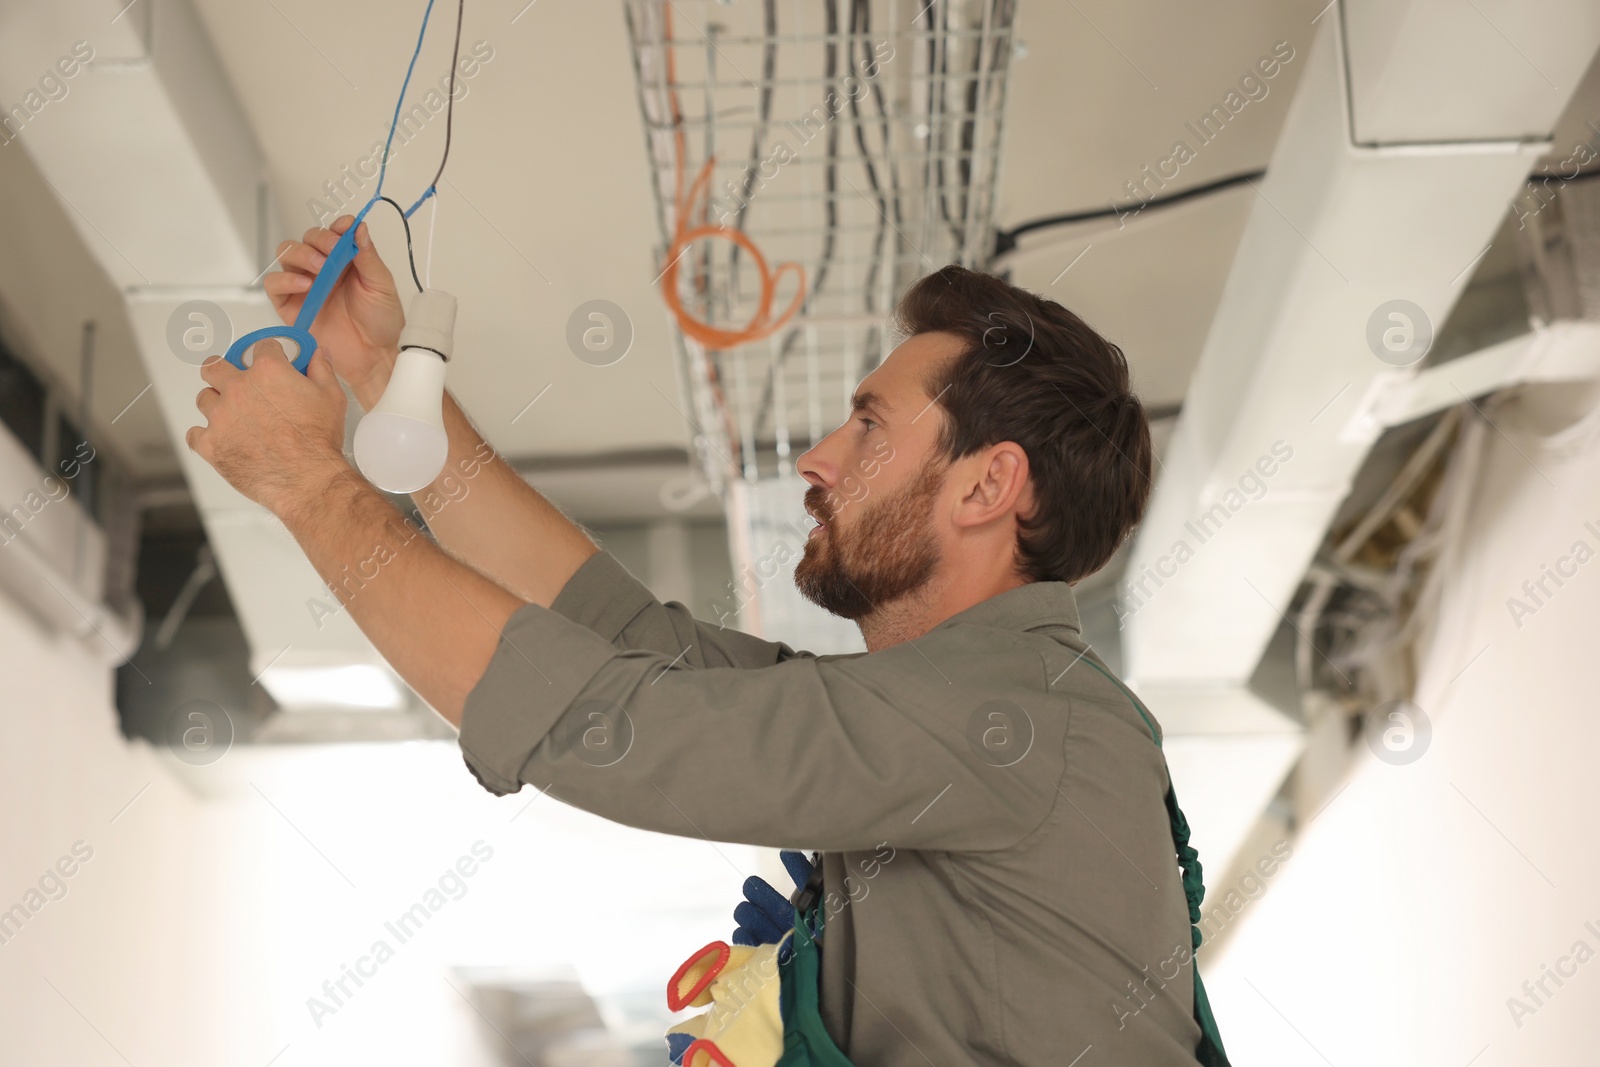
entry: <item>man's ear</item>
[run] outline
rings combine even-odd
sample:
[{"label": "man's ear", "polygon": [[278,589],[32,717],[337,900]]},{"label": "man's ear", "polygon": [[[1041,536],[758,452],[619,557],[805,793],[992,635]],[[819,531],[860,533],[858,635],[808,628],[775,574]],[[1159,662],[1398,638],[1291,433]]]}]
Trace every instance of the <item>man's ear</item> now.
[{"label": "man's ear", "polygon": [[1037,512],[1038,502],[1033,480],[1031,474],[1023,478],[1022,485],[1015,502],[1016,513],[1020,519],[1031,519]]},{"label": "man's ear", "polygon": [[1033,499],[1029,475],[1028,459],[1024,450],[1014,442],[1006,441],[990,446],[981,457],[973,457],[978,464],[972,473],[973,481],[960,503],[956,520],[958,525],[983,525],[1015,509],[1031,508]]}]

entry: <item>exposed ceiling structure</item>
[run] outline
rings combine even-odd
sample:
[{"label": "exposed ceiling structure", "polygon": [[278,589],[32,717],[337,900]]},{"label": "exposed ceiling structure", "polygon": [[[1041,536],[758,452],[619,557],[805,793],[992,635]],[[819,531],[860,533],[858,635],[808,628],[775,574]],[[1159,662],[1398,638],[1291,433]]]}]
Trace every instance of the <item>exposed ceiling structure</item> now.
[{"label": "exposed ceiling structure", "polygon": [[[512,456],[546,456],[687,445],[688,428],[652,385],[676,399],[666,313],[653,286],[657,227],[621,4],[545,3],[468,4],[462,46],[493,49],[461,96],[434,262],[440,284],[460,294],[459,359],[450,383],[498,446]],[[1173,141],[1283,39],[1302,54],[1316,31],[1302,5],[1254,0],[1217,10],[1152,12],[1110,3],[1020,5],[997,208],[999,226],[1129,201],[1125,184],[1171,153]],[[378,3],[245,5],[199,0],[196,13],[258,156],[278,218],[267,244],[315,224],[309,202],[358,161],[384,132],[416,26]],[[1063,300],[1115,337],[1131,355],[1143,394],[1156,405],[1182,398],[1243,223],[1247,188],[1146,217],[1090,227],[1113,232],[1062,277],[1086,239],[1030,239],[1009,264],[1019,282]],[[100,322],[105,359],[93,389],[96,419],[142,474],[175,473],[180,449],[147,396],[111,423],[150,380],[138,360],[120,293],[75,231],[92,223],[59,199],[27,151],[0,151],[0,178],[13,208],[0,221],[0,237],[13,254],[0,267],[10,313],[33,355],[70,387],[78,383],[79,324],[88,317]],[[139,76],[150,32],[167,2],[142,0],[112,25],[123,5],[106,0],[0,12],[7,59],[0,100],[19,101],[52,61],[83,39],[94,46],[98,68],[69,82],[69,96],[48,106],[25,135],[42,134],[97,92],[87,77]],[[1293,61],[1176,180],[1185,187],[1264,168],[1300,72]],[[634,348],[612,368],[587,366],[568,353],[563,331],[572,309],[597,296],[619,303],[634,321]],[[413,195],[430,174],[442,129],[397,152],[388,185]],[[425,44],[418,81],[432,85],[448,64],[444,33]],[[374,234],[392,264],[404,239],[393,217],[373,215]],[[526,416],[511,421],[548,384],[552,388]],[[1164,312],[1148,314],[1153,294]]]},{"label": "exposed ceiling structure", "polygon": [[[1301,748],[1302,729],[1248,686],[1355,474],[1384,428],[1512,381],[1592,376],[1594,335],[1570,323],[1444,364],[1388,364],[1366,342],[1375,311],[1403,298],[1442,331],[1464,289],[1487,270],[1511,270],[1494,246],[1520,184],[1544,155],[1600,44],[1600,11],[1576,0],[1292,3],[1245,0],[1221,8],[1023,1],[1018,8],[994,219],[1015,237],[997,263],[1018,283],[1067,304],[1124,347],[1146,403],[1183,412],[1160,428],[1157,490],[1119,591],[1123,668],[1165,723],[1173,772],[1207,861],[1231,856]],[[276,321],[257,285],[277,242],[371,195],[354,171],[385,133],[416,15],[368,0],[331,8],[306,0],[252,6],[212,0],[66,0],[0,9],[0,104],[20,99],[81,40],[95,57],[0,152],[2,329],[65,389],[81,396],[80,323],[98,322],[101,358],[87,402],[92,426],[146,479],[182,477],[201,513],[263,683],[288,705],[297,686],[357,667],[379,680],[386,669],[346,616],[307,610],[330,597],[283,530],[183,448],[199,377],[170,339],[193,300],[215,305],[232,336]],[[578,518],[639,519],[676,514],[662,494],[692,503],[687,515],[717,515],[717,499],[692,493],[691,444],[668,315],[656,290],[660,232],[622,2],[468,3],[462,51],[477,58],[459,96],[449,168],[441,189],[435,279],[462,301],[450,385],[488,437]],[[580,305],[599,298],[623,308],[634,333],[626,358],[598,367],[568,350],[567,323]],[[408,203],[432,174],[443,132],[439,113],[422,112],[384,187]],[[1260,462],[1270,491],[1239,509],[1176,570],[1162,558]],[[424,46],[417,84],[436,87],[448,65],[448,34],[435,31]],[[404,237],[390,214],[371,218],[390,265],[399,266]],[[1220,182],[1219,192],[1162,203]],[[1147,570],[1163,578],[1130,592]]]},{"label": "exposed ceiling structure", "polygon": [[[1120,589],[1124,663],[1129,681],[1158,706],[1179,710],[1200,738],[1244,733],[1255,747],[1242,779],[1260,790],[1253,807],[1264,808],[1299,751],[1299,738],[1279,733],[1277,774],[1260,746],[1277,716],[1248,685],[1379,432],[1428,410],[1399,398],[1429,393],[1440,407],[1510,383],[1459,377],[1458,361],[1418,373],[1435,326],[1443,325],[1493,238],[1600,46],[1600,9],[1557,0],[1536,7],[1541,32],[1509,62],[1506,38],[1479,12],[1444,3],[1341,3],[1327,10],[1325,29],[1304,57],[1301,83],[1265,175],[1256,185],[1246,227]],[[1235,778],[1229,797],[1240,801],[1248,787]],[[1240,841],[1212,841],[1227,856]],[[1568,370],[1593,375],[1580,356]],[[1215,742],[1208,740],[1204,756],[1214,769]]]}]

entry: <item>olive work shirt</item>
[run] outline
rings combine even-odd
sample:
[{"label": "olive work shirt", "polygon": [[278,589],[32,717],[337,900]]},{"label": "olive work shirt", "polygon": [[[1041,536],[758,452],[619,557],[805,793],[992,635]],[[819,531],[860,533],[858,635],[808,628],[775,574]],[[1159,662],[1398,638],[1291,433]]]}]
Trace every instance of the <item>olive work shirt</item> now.
[{"label": "olive work shirt", "polygon": [[1050,580],[1014,587],[953,615],[918,638],[870,653],[816,655],[694,619],[681,602],[662,603],[606,550],[584,561],[550,606],[518,608],[464,708],[459,741],[467,765],[485,788],[502,796],[530,783],[564,802],[626,825],[690,838],[821,851],[823,871],[820,1012],[829,1036],[857,1067],[1041,1067],[1194,1064],[1200,1029],[1194,1021],[1190,923],[1164,799],[1169,784],[1165,760],[1139,712],[1108,678],[1089,665],[1071,585]]}]

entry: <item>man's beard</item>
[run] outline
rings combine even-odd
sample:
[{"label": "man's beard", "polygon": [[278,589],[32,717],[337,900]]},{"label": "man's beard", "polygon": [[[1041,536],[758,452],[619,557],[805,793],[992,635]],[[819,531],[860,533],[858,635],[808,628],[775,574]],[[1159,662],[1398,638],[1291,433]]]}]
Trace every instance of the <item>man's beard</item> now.
[{"label": "man's beard", "polygon": [[932,505],[943,483],[946,466],[932,454],[910,484],[893,497],[868,498],[853,505],[861,511],[847,529],[840,527],[833,512],[822,514],[826,491],[815,485],[806,491],[806,510],[823,516],[827,523],[823,531],[808,539],[794,573],[795,585],[803,596],[835,616],[856,620],[923,587],[933,576],[940,559],[932,523]]}]

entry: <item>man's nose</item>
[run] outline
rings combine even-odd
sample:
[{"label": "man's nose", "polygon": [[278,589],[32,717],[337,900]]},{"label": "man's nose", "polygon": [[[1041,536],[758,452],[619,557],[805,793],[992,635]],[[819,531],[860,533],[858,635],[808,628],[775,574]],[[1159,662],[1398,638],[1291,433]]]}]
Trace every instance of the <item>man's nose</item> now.
[{"label": "man's nose", "polygon": [[801,454],[796,463],[797,472],[814,486],[826,491],[837,483],[838,465],[832,454],[834,439],[839,430],[835,430]]}]

